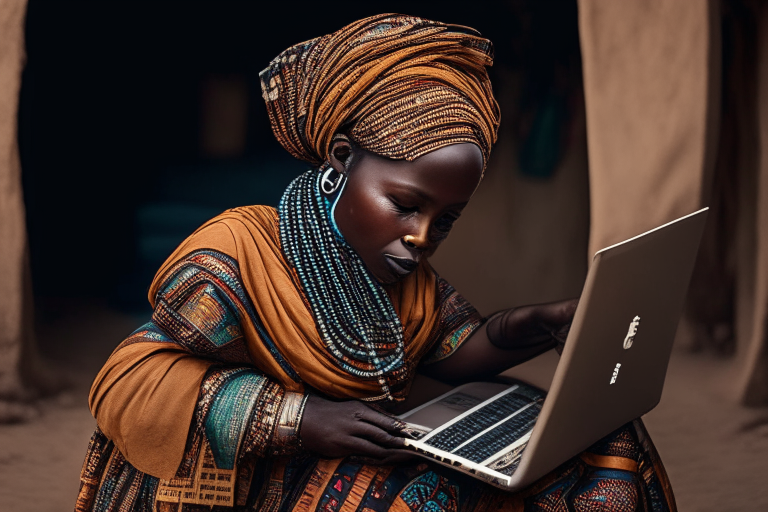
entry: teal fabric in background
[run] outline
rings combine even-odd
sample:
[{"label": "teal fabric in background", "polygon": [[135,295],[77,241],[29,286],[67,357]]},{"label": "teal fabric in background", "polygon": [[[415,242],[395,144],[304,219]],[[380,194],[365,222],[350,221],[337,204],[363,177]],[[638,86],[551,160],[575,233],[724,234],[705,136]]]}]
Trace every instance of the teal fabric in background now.
[{"label": "teal fabric in background", "polygon": [[566,99],[562,96],[554,93],[550,93],[542,99],[536,111],[532,127],[522,144],[519,156],[520,172],[526,176],[543,179],[550,178],[554,173],[565,149],[566,139],[563,135],[569,123]]}]

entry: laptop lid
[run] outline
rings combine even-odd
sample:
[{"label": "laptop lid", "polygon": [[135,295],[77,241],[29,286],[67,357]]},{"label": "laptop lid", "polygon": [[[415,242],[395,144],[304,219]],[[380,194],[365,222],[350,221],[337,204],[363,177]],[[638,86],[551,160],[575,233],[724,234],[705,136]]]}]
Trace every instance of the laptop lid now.
[{"label": "laptop lid", "polygon": [[651,410],[660,400],[671,350],[695,261],[708,209],[704,209],[597,252],[593,259],[570,331],[548,395],[519,466],[511,481],[511,488],[519,488],[531,483],[617,428]]}]

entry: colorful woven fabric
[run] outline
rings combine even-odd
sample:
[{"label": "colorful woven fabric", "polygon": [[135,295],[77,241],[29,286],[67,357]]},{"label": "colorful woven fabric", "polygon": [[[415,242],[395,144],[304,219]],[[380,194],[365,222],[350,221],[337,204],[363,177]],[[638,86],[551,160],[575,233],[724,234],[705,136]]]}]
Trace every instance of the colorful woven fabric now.
[{"label": "colorful woven fabric", "polygon": [[[352,457],[341,460],[318,459],[300,448],[297,431],[305,386],[335,398],[364,400],[406,396],[416,365],[449,357],[483,323],[476,310],[424,262],[414,272],[387,291],[368,278],[363,264],[327,224],[328,204],[317,192],[316,169],[302,177],[287,192],[279,215],[273,208],[254,206],[232,209],[205,224],[176,250],[159,271],[150,289],[153,319],[130,336],[110,358],[93,384],[91,406],[99,424],[85,460],[76,510],[172,511],[227,510],[358,512],[467,512],[491,510],[596,510],[607,507],[644,512],[674,512],[674,500],[661,462],[639,421],[624,427],[520,493],[505,493],[443,467],[418,462],[392,467],[372,466]],[[461,142],[476,143],[486,160],[496,136],[498,113],[485,70],[492,60],[491,44],[470,29],[400,15],[382,15],[359,21],[333,34],[295,46],[280,55],[260,77],[277,139],[294,155],[318,164],[325,160],[333,135],[342,131],[365,149],[386,157],[412,160],[439,147]],[[335,267],[335,261],[345,261],[349,268]],[[322,240],[303,252],[318,235]]]},{"label": "colorful woven fabric", "polygon": [[497,134],[499,122],[499,109],[493,95],[486,68],[492,64],[493,56],[492,44],[473,29],[403,15],[383,14],[355,22],[333,33],[295,45],[277,56],[260,75],[263,94],[275,136],[284,148],[298,158],[319,166],[327,157],[332,138],[336,133],[343,132],[364,149],[388,158],[412,160],[441,147],[462,142],[474,143],[480,147],[486,163]]},{"label": "colorful woven fabric", "polygon": [[[645,428],[636,420],[620,429],[586,451],[600,457],[623,450],[630,444],[638,455],[639,467],[634,471],[585,463],[582,457],[575,457],[521,492],[509,493],[488,486],[466,475],[429,463],[417,462],[396,467],[366,465],[352,458],[341,460],[326,460],[302,455],[286,459],[243,459],[232,488],[230,507],[215,510],[276,512],[280,510],[335,512],[482,512],[496,510],[527,512],[554,512],[577,511],[676,512],[676,507],[671,492],[659,482],[667,480],[654,448],[641,440]],[[98,510],[157,511],[190,512],[203,509],[198,503],[168,498],[169,483],[137,471],[114,447],[98,429],[92,439],[83,469],[76,511]],[[205,485],[207,478],[200,479],[192,464],[193,472],[182,468],[173,483],[177,486]],[[205,447],[193,429],[188,449],[190,461],[200,456]],[[216,470],[217,477],[229,474]]]},{"label": "colorful woven fabric", "polygon": [[437,328],[436,339],[440,340],[422,360],[422,364],[429,364],[446,358],[456,351],[469,337],[478,328],[483,324],[484,320],[471,304],[458,293],[453,286],[443,279],[438,278],[438,288],[440,309],[440,322]]},{"label": "colorful woven fabric", "polygon": [[[225,344],[216,343],[234,331],[226,310],[238,311],[236,320],[242,322],[246,310],[238,297],[243,285],[239,267],[231,257],[212,251],[194,251],[176,264],[157,294],[168,305],[167,316],[178,315],[191,300],[200,305],[200,289],[209,294],[208,313],[186,316],[186,328],[180,332],[167,332],[155,322],[164,320],[158,317],[129,336],[118,352],[142,346],[167,353],[175,351],[204,355],[214,361],[203,378],[187,430],[183,456],[174,476],[164,480],[140,471],[99,428],[93,436],[83,468],[76,510],[193,511],[219,504],[216,510],[309,511],[348,512],[421,512],[507,510],[547,511],[616,509],[649,512],[674,512],[674,501],[664,469],[640,421],[622,427],[523,492],[507,494],[469,477],[432,464],[417,462],[396,467],[369,466],[353,458],[342,460],[321,460],[299,451],[297,446],[275,445],[275,426],[282,407],[285,390],[277,381],[253,368],[246,351],[231,349],[244,343],[237,335]],[[467,326],[479,325],[479,315],[448,283],[437,277],[439,320],[433,328],[434,348],[428,357],[439,359],[457,348]],[[188,337],[188,330],[206,331],[206,336]],[[227,268],[227,273],[211,270]],[[147,364],[145,359],[132,364]]]}]

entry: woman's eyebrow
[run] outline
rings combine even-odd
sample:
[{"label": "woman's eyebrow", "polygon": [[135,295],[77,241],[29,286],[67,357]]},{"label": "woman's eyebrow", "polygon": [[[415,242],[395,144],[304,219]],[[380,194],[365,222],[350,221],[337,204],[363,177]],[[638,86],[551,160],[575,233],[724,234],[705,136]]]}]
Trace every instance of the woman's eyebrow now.
[{"label": "woman's eyebrow", "polygon": [[[393,186],[401,193],[411,195],[425,202],[435,202],[435,198],[428,192],[421,188],[410,185],[397,183]],[[468,204],[468,200],[463,202],[451,204],[446,207],[448,209],[463,209]]]},{"label": "woman's eyebrow", "polygon": [[419,188],[412,185],[395,183],[394,186],[400,193],[407,194],[414,196],[421,200],[426,201],[433,201],[434,199],[429,193]]}]

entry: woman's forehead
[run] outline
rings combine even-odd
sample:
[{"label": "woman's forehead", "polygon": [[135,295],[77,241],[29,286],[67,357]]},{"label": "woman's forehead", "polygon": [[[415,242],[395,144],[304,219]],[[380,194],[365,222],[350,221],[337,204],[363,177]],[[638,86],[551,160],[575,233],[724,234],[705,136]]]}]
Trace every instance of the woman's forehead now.
[{"label": "woman's forehead", "polygon": [[436,150],[412,161],[401,160],[396,161],[378,157],[361,162],[363,172],[372,178],[402,193],[407,193],[417,198],[444,203],[466,203],[473,193],[481,178],[483,167],[482,152],[473,144],[457,144]]}]

